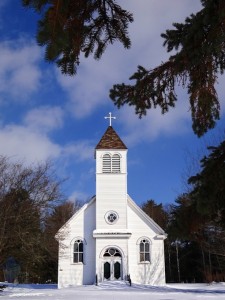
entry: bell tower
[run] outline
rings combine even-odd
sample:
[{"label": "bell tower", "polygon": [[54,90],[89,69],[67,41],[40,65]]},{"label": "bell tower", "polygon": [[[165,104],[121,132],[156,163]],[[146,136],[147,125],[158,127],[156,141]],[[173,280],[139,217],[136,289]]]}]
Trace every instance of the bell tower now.
[{"label": "bell tower", "polygon": [[115,119],[110,112],[109,116],[104,118],[109,119],[109,126],[100,140],[95,149],[96,167],[96,229],[99,230],[103,229],[107,230],[122,229],[127,229],[127,148],[112,126],[112,119]]}]

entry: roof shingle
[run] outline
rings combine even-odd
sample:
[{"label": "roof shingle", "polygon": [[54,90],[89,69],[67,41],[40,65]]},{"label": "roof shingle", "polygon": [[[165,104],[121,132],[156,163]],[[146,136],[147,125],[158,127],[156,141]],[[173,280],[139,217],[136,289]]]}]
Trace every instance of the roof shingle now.
[{"label": "roof shingle", "polygon": [[112,126],[109,126],[106,131],[97,145],[95,149],[127,149],[126,145],[123,142],[115,131]]}]

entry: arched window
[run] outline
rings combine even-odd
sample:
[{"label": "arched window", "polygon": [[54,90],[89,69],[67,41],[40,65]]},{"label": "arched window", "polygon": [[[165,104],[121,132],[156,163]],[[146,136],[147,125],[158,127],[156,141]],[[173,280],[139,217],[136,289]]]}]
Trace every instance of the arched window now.
[{"label": "arched window", "polygon": [[114,154],[111,158],[111,155],[107,153],[103,155],[103,165],[102,172],[105,173],[120,173],[120,155],[118,154]]},{"label": "arched window", "polygon": [[79,239],[75,241],[74,244],[73,258],[73,262],[76,263],[83,263],[83,241]]},{"label": "arched window", "polygon": [[103,159],[103,173],[111,173],[111,156],[108,154],[104,154]]},{"label": "arched window", "polygon": [[114,154],[112,157],[112,173],[120,173],[120,156],[118,154]]},{"label": "arched window", "polygon": [[105,252],[103,256],[104,257],[121,257],[121,254],[117,249],[113,248],[108,248]]},{"label": "arched window", "polygon": [[150,262],[150,242],[146,239],[142,239],[140,242],[139,246],[140,262]]}]

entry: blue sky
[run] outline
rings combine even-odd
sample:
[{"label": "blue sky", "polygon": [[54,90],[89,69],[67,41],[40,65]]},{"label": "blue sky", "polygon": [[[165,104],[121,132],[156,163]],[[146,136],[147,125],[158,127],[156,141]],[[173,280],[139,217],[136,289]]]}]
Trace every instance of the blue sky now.
[{"label": "blue sky", "polygon": [[68,179],[62,188],[70,200],[78,199],[85,201],[95,194],[95,170],[94,149],[109,124],[104,118],[110,111],[118,118],[113,122],[113,126],[128,148],[128,193],[139,205],[149,199],[153,199],[158,203],[173,203],[178,195],[185,190],[184,178],[198,170],[195,160],[202,156],[206,144],[211,143],[213,138],[217,139],[222,134],[224,119],[224,77],[219,78],[218,91],[221,101],[221,120],[216,128],[202,139],[197,138],[192,132],[187,91],[180,88],[177,90],[178,100],[176,107],[167,114],[162,116],[159,110],[152,110],[141,121],[134,113],[133,108],[127,107],[118,110],[109,99],[109,89],[116,83],[126,82],[136,69],[137,65],[153,68],[167,59],[168,55],[162,45],[163,41],[160,34],[172,26],[172,22],[182,22],[186,16],[201,9],[200,1],[192,0],[141,0],[117,1],[134,14],[134,22],[130,27],[132,46],[130,50],[126,50],[118,43],[108,48],[100,61],[96,61],[91,57],[87,59],[82,58],[76,77],[63,76],[55,66],[44,61],[44,50],[36,45],[35,39],[37,15],[21,7],[20,1],[10,0],[0,0],[0,155],[6,155],[18,160],[22,160],[29,164],[49,159],[53,161],[59,177]]}]

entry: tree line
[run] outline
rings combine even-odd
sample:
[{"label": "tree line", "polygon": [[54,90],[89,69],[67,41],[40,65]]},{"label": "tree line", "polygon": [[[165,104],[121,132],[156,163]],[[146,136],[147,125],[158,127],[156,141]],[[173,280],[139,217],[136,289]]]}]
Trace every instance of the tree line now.
[{"label": "tree line", "polygon": [[[74,203],[66,201],[60,190],[61,183],[57,178],[49,162],[36,165],[28,166],[22,163],[12,162],[9,158],[0,156],[0,280],[15,279],[21,282],[57,282],[58,246],[55,235],[58,230],[82,205],[78,202]],[[180,195],[173,204],[165,206],[158,204],[153,200],[148,200],[140,206],[144,211],[148,215],[165,230],[168,236],[165,242],[166,277],[168,282],[200,282],[225,281],[225,142],[221,142],[218,146],[208,147],[209,153],[200,160],[200,171],[188,179],[190,187],[188,191]]]},{"label": "tree line", "polygon": [[69,202],[65,202],[65,198],[61,192],[60,188],[62,182],[55,175],[52,165],[48,162],[40,164],[28,166],[20,162],[14,162],[6,156],[0,156],[0,281],[8,280],[11,281],[17,280],[21,282],[46,282],[48,281],[57,282],[57,276],[58,245],[54,237],[59,228],[73,215],[80,205]]},{"label": "tree line", "polygon": [[150,200],[143,204],[142,208],[152,218],[167,232],[168,236],[165,242],[166,274],[167,282],[202,282],[225,281],[225,143],[223,140],[218,146],[208,147],[209,153],[202,158],[200,162],[200,171],[188,179],[189,186],[189,190],[178,197],[174,203],[164,207],[160,204],[156,204],[155,200]]}]

